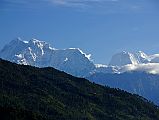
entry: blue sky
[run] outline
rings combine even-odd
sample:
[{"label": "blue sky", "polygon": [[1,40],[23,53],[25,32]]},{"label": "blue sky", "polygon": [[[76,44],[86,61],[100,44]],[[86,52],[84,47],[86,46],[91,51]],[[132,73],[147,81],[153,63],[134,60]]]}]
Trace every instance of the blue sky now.
[{"label": "blue sky", "polygon": [[63,48],[76,47],[82,49],[84,52],[92,54],[92,58],[95,63],[102,63],[107,64],[113,54],[124,50],[127,51],[133,52],[141,50],[149,54],[159,53],[159,0],[0,0],[0,49],[6,44],[16,37],[20,37],[25,40],[30,40],[28,39],[34,38],[46,41],[56,48],[63,49]]}]

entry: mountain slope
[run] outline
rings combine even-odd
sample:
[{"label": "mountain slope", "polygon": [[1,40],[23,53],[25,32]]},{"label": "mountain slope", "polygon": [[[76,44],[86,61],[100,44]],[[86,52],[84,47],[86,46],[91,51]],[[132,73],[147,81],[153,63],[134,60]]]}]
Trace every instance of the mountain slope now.
[{"label": "mountain slope", "polygon": [[12,117],[12,120],[30,120],[50,120],[64,119],[67,120],[74,120],[78,119],[82,120],[125,120],[159,120],[159,110],[152,104],[148,102],[143,98],[136,95],[133,95],[124,91],[119,90],[101,86],[90,82],[88,80],[74,77],[63,72],[61,72],[52,68],[37,68],[33,67],[14,64],[6,61],[0,60],[0,94],[0,107],[1,117],[5,119]]}]

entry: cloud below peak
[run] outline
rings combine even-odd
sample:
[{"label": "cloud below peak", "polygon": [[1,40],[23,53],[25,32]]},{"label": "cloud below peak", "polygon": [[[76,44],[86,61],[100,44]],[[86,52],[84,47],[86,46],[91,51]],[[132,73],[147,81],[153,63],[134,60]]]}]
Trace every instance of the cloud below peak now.
[{"label": "cloud below peak", "polygon": [[133,71],[137,71],[146,72],[152,74],[159,74],[159,63],[148,63],[146,64],[135,64],[137,65],[132,64],[126,65],[121,68],[121,72]]}]

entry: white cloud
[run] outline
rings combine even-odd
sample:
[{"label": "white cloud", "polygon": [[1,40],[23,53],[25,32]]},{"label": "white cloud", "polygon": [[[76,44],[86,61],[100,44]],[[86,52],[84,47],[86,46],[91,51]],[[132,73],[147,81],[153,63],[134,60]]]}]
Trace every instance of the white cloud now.
[{"label": "white cloud", "polygon": [[51,2],[51,3],[63,5],[68,4],[86,4],[93,3],[108,2],[116,2],[120,0],[3,0],[3,2],[10,3],[24,3],[35,2],[33,3],[37,2],[35,3],[42,2]]},{"label": "white cloud", "polygon": [[88,6],[92,4],[95,4],[107,2],[116,2],[119,0],[43,0],[57,5],[70,6],[80,6],[78,7],[83,6]]},{"label": "white cloud", "polygon": [[[55,5],[61,7],[66,7],[83,8],[88,8],[93,11],[98,11],[104,13],[115,13],[129,11],[135,11],[139,10],[140,6],[135,4],[134,6],[135,1],[133,2],[132,2],[129,0],[1,0],[3,1],[2,4],[5,4],[6,7],[8,7],[8,5],[13,5],[22,6],[22,5],[27,8],[29,5],[29,7],[33,6],[38,8],[38,5],[44,5],[44,6],[49,4],[51,5]],[[26,6],[27,4],[27,7]]]},{"label": "white cloud", "polygon": [[94,5],[99,4],[101,4],[107,2],[116,2],[120,0],[3,0],[3,3],[1,4],[11,4],[9,5],[14,4],[15,6],[15,4],[19,5],[20,4],[33,4],[38,5],[40,3],[45,3],[43,4],[47,3],[55,5],[70,7],[85,7]]},{"label": "white cloud", "polygon": [[121,72],[132,71],[137,71],[146,72],[152,74],[159,74],[159,63],[148,63],[146,64],[140,64],[134,65],[132,64],[126,65],[121,68]]}]

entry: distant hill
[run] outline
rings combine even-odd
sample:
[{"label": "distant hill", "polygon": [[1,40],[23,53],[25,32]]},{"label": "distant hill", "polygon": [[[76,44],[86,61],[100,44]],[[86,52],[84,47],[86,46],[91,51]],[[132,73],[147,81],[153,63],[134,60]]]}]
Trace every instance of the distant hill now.
[{"label": "distant hill", "polygon": [[159,110],[156,106],[149,102],[145,99],[137,95],[133,95],[127,92],[120,90],[102,86],[92,83],[85,79],[81,78],[74,77],[68,74],[59,71],[53,68],[38,68],[29,66],[19,65],[6,61],[0,59],[0,110],[1,120],[159,120]]}]

